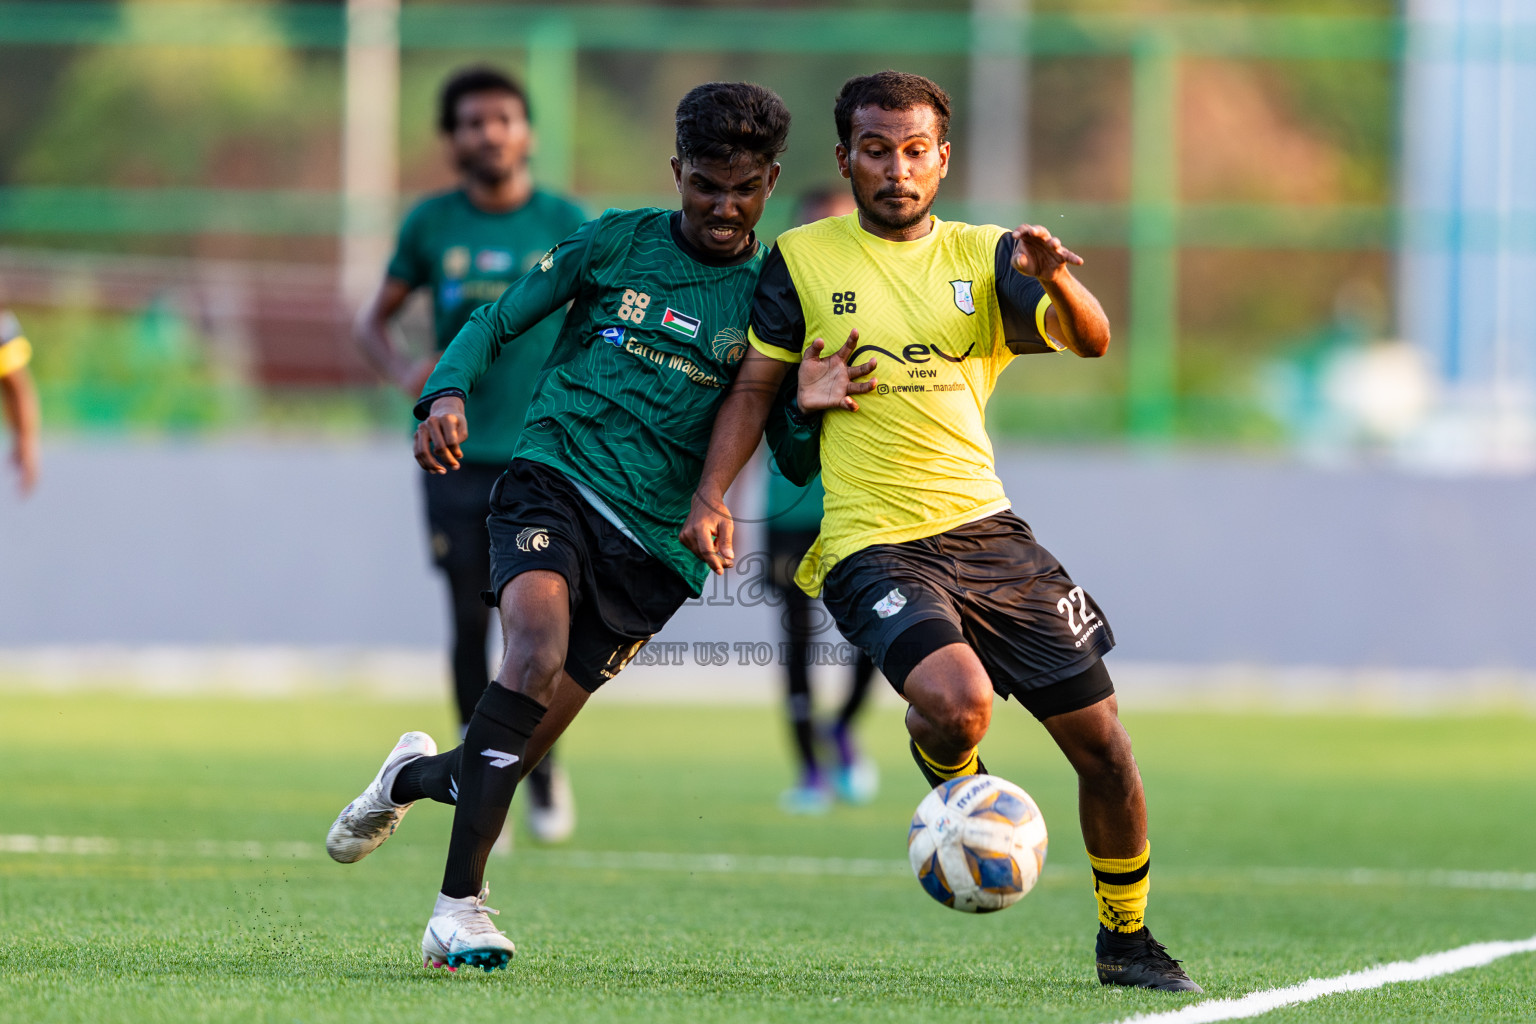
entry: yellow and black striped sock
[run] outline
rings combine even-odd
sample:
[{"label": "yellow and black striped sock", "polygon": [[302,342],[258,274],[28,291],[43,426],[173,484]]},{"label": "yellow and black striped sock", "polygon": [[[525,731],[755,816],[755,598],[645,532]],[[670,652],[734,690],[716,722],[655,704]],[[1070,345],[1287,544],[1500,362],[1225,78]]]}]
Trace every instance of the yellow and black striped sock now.
[{"label": "yellow and black striped sock", "polygon": [[964,776],[977,774],[980,770],[979,748],[973,749],[965,761],[955,766],[946,766],[935,760],[918,746],[914,739],[911,743],[911,749],[920,769],[933,785]]},{"label": "yellow and black striped sock", "polygon": [[1150,842],[1140,854],[1131,858],[1101,858],[1088,853],[1095,881],[1095,893],[1098,904],[1100,921],[1109,930],[1124,933],[1138,932],[1143,926],[1150,885]]}]

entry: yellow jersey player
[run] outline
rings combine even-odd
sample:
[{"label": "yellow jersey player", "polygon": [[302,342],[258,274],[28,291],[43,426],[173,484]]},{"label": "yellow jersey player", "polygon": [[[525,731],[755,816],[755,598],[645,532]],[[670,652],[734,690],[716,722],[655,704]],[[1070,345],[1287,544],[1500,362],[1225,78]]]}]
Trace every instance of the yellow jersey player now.
[{"label": "yellow jersey player", "polygon": [[0,406],[12,435],[11,460],[18,474],[18,488],[23,497],[28,495],[36,485],[40,467],[39,444],[40,404],[27,367],[31,357],[31,346],[14,315],[0,307]]},{"label": "yellow jersey player", "polygon": [[[732,523],[722,497],[753,451],[788,367],[798,363],[800,415],[823,411],[821,453],[826,500],[819,538],[798,569],[796,583],[823,598],[845,637],[869,653],[910,706],[906,718],[914,759],[930,785],[985,770],[977,753],[990,721],[994,693],[1014,698],[1039,719],[1078,773],[1081,822],[1100,906],[1096,958],[1099,982],[1178,991],[1201,991],[1145,927],[1150,855],[1142,784],[1102,656],[1114,643],[1103,612],[1014,513],[996,473],[983,410],[1000,373],[1017,354],[1065,349],[1085,357],[1100,357],[1110,344],[1109,324],[1098,302],[1068,269],[1082,261],[1041,226],[1013,229],[942,222],[929,213],[949,164],[949,98],[938,85],[917,75],[888,71],[847,81],[835,103],[839,169],[851,181],[858,212],[788,231],[769,256],[755,294],[747,356],[717,419],[704,471],[682,539],[715,572],[733,564]],[[822,338],[847,335],[849,343],[825,359]]]}]

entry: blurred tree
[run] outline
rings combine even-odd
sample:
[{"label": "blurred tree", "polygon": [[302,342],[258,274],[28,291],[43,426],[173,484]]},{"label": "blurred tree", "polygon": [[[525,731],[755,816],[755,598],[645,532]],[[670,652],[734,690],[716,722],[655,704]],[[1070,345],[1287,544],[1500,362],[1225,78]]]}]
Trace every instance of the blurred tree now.
[{"label": "blurred tree", "polygon": [[[7,47],[0,51],[0,183],[332,189],[338,181],[341,72],[336,51],[287,49],[272,14],[280,0],[202,0],[236,20],[246,44],[238,47],[149,46]],[[1181,186],[1186,203],[1386,204],[1392,201],[1398,68],[1390,61],[1188,58],[1180,61]],[[950,89],[960,111],[969,107],[966,61],[961,55],[664,53],[590,49],[580,53],[574,138],[577,188],[593,213],[606,204],[670,203],[671,109],[687,87],[713,78],[748,78],[778,89],[797,116],[780,190],[760,229],[766,239],[784,227],[790,198],[803,187],[837,180],[832,162],[831,100],[844,78],[890,66],[931,74]],[[1188,249],[1181,255],[1179,392],[1186,407],[1209,410],[1185,429],[1226,437],[1263,433],[1238,422],[1255,399],[1254,369],[1298,335],[1326,321],[1340,274],[1358,276],[1377,289],[1390,289],[1387,263],[1378,252],[1254,252]],[[1034,203],[1123,203],[1129,198],[1130,61],[1122,56],[1043,56],[1032,62],[1030,178]],[[1004,379],[992,422],[1002,428],[1072,437],[1114,433],[1125,348],[1091,377],[1045,361]],[[524,74],[526,50],[517,45],[468,50],[408,49],[402,54],[401,169],[406,196],[451,182],[434,127],[436,93],[446,73],[464,63],[484,60]],[[1400,0],[1029,0],[1036,14],[1242,17],[1251,14],[1393,17]],[[58,236],[23,239],[11,234],[5,244],[64,244],[84,248],[326,262],[334,258],[329,238]],[[103,353],[78,349],[100,394],[144,372],[149,351],[170,377],[204,373],[175,354],[184,338],[158,313],[139,323],[116,322],[102,336],[140,361],[118,367]],[[1119,326],[1127,314],[1125,251],[1109,245],[1092,252],[1093,284]],[[594,6],[654,6],[747,10],[825,7],[821,0],[584,0]],[[963,164],[977,152],[964,116],[954,123],[957,168],[940,200],[940,216],[966,216]],[[919,10],[964,18],[972,0],[831,0],[836,8],[895,12]],[[519,0],[404,0],[408,4],[527,6]],[[123,0],[124,20],[143,19],[159,0]]]},{"label": "blurred tree", "polygon": [[48,98],[56,92],[58,80],[68,67],[75,50],[71,47],[33,47],[7,46],[0,50],[0,186],[11,180],[13,165],[39,122],[47,116]]},{"label": "blurred tree", "polygon": [[[14,167],[15,180],[54,185],[293,184],[290,162],[302,154],[302,128],[319,111],[335,111],[334,90],[305,89],[305,72],[298,55],[284,44],[263,6],[229,0],[203,0],[207,6],[224,6],[248,44],[230,47],[167,46],[104,46],[85,49],[62,75]],[[131,25],[161,0],[124,0],[122,18]]]},{"label": "blurred tree", "polygon": [[26,310],[30,331],[47,342],[37,347],[34,369],[51,423],[68,428],[118,430],[126,427],[155,430],[192,430],[236,424],[249,414],[249,389],[211,363],[208,346],[171,297],[163,295],[135,314],[105,314],[95,309],[88,292],[82,292],[61,308]]}]

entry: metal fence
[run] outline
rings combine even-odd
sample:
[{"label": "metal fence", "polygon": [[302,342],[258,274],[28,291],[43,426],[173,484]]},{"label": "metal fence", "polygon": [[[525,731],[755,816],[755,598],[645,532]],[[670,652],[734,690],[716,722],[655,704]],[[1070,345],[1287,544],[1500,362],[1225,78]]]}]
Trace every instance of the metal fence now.
[{"label": "metal fence", "polygon": [[[1043,14],[979,3],[973,14],[753,8],[749,10],[588,5],[406,5],[389,14],[386,29],[403,53],[508,51],[520,54],[539,119],[538,175],[547,185],[568,186],[576,168],[577,64],[580,54],[757,54],[850,58],[942,55],[970,61],[988,58],[1110,57],[1129,61],[1131,131],[1129,193],[1122,201],[1083,203],[971,197],[962,209],[974,219],[1070,224],[1073,244],[1125,250],[1128,258],[1128,317],[1118,335],[1126,342],[1125,410],[1129,431],[1144,438],[1166,436],[1173,428],[1176,392],[1180,252],[1191,250],[1389,251],[1398,245],[1401,218],[1393,205],[1190,203],[1180,197],[1178,155],[1180,66],[1187,59],[1375,62],[1392,68],[1407,60],[1492,53],[1536,55],[1536,29],[1519,28],[1515,36],[1476,26],[1452,38],[1412,30],[1402,18],[1241,14],[1103,15]],[[257,235],[330,236],[348,231],[349,213],[343,191],[13,186],[0,188],[0,231],[45,235],[246,233]],[[270,40],[307,50],[340,50],[349,44],[349,13],[342,6],[168,3],[137,6],[130,18],[120,4],[80,2],[0,2],[0,47],[78,46],[119,47],[165,46],[238,47],[251,44],[245,13],[259,12]],[[381,30],[368,0],[352,0],[350,33]],[[635,202],[650,196],[597,197]]]}]

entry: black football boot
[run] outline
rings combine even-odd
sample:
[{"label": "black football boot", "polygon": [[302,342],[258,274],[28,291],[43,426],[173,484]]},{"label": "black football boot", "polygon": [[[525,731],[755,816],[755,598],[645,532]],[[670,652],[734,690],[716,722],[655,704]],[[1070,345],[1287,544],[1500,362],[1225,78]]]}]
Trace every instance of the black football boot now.
[{"label": "black football boot", "polygon": [[1110,931],[1101,924],[1096,941],[1096,962],[1098,979],[1102,985],[1113,984],[1162,990],[1200,993],[1205,991],[1190,978],[1180,966],[1180,961],[1169,956],[1165,947],[1154,939],[1146,926],[1133,934]]}]

